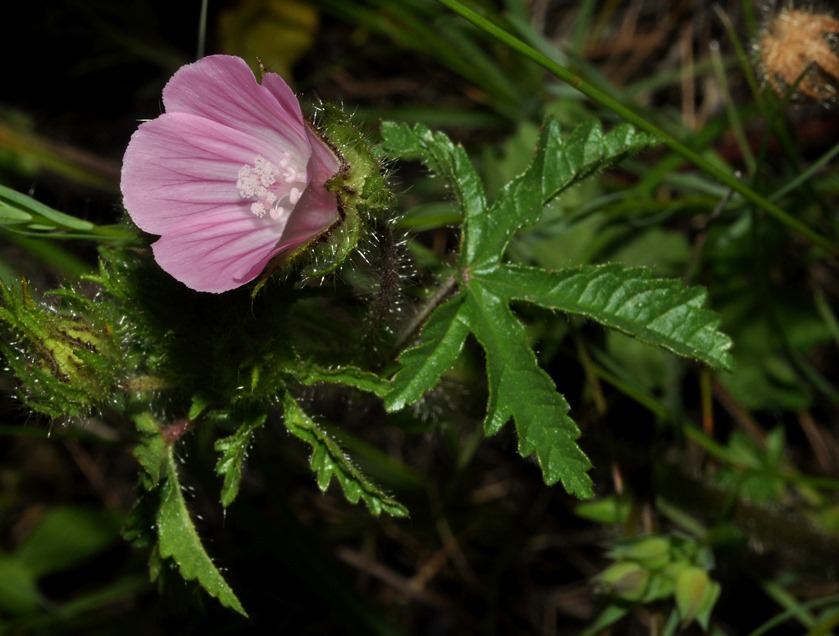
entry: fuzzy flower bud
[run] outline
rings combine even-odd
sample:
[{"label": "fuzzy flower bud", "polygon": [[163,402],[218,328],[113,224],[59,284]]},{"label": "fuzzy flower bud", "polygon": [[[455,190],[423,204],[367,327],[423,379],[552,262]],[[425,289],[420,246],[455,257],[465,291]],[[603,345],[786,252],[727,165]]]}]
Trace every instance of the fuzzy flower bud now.
[{"label": "fuzzy flower bud", "polygon": [[90,301],[66,290],[63,294],[69,305],[76,305],[78,310],[67,309],[59,310],[37,302],[30,295],[27,284],[24,280],[19,288],[9,287],[0,283],[0,349],[7,363],[21,382],[21,399],[34,410],[52,417],[83,415],[107,400],[115,383],[117,354],[115,342],[107,326],[95,318],[94,306]]}]

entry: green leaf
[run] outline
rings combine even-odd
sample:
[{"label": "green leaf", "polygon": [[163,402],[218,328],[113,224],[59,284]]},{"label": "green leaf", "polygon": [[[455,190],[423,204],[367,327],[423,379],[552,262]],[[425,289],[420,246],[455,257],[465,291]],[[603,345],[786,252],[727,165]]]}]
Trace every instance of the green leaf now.
[{"label": "green leaf", "polygon": [[406,509],[394,499],[368,480],[352,463],[337,443],[305,413],[291,395],[286,394],[284,401],[285,424],[290,433],[309,444],[313,452],[309,463],[315,472],[318,485],[321,491],[325,491],[333,477],[337,480],[348,500],[353,504],[362,499],[374,516],[384,512],[395,517],[404,517],[408,514]]},{"label": "green leaf", "polygon": [[447,300],[434,311],[426,322],[417,345],[405,351],[400,357],[401,366],[392,380],[391,391],[385,396],[385,406],[390,411],[398,410],[420,399],[422,395],[438,383],[443,373],[450,369],[459,355],[469,331],[469,326],[463,318],[463,294]]},{"label": "green leaf", "polygon": [[94,224],[58,211],[47,206],[30,197],[0,184],[0,223],[5,224],[10,222],[16,224],[28,221],[25,217],[29,217],[28,222],[33,229],[49,230],[66,229],[81,231],[89,231],[95,228]]},{"label": "green leaf", "polygon": [[[47,600],[42,595],[37,585],[36,578],[27,566],[18,559],[0,553],[0,614],[19,616],[32,615],[38,612],[40,608],[47,604]],[[0,631],[4,631],[1,626]]]},{"label": "green leaf", "polygon": [[221,495],[222,506],[226,508],[233,502],[238,494],[245,460],[255,430],[264,424],[267,418],[266,413],[256,413],[244,419],[243,423],[239,426],[233,435],[217,440],[214,447],[216,451],[222,453],[215,467],[216,474],[223,476],[224,480]]},{"label": "green leaf", "polygon": [[581,633],[581,636],[598,636],[606,632],[606,628],[615,623],[627,615],[633,609],[633,605],[625,602],[615,602],[607,605],[590,626],[586,630]]},{"label": "green leaf", "polygon": [[539,367],[533,350],[529,347],[524,327],[513,315],[505,300],[474,283],[469,286],[471,293],[467,296],[465,308],[471,328],[486,352],[490,397],[484,428],[486,435],[495,434],[510,418],[514,419],[519,439],[519,453],[525,458],[535,453],[546,484],[552,485],[560,481],[568,492],[582,498],[590,498],[593,494],[591,480],[587,473],[591,463],[575,441],[580,435],[579,429],[568,415],[569,407],[562,395],[558,393],[550,377]]},{"label": "green leaf", "polygon": [[[381,130],[385,148],[395,156],[407,159],[416,159],[422,161],[429,169],[445,178],[453,189],[459,206],[463,212],[465,226],[471,223],[477,225],[476,232],[481,232],[483,226],[489,222],[486,212],[486,200],[484,188],[482,183],[462,146],[456,145],[442,132],[433,133],[425,126],[418,124],[412,127],[392,122],[383,122]],[[472,262],[474,254],[467,259]]]},{"label": "green leaf", "polygon": [[181,575],[186,581],[196,580],[208,594],[216,598],[225,606],[247,616],[240,602],[210,558],[204,548],[193,523],[183,496],[178,478],[173,450],[170,445],[167,450],[166,476],[161,488],[161,498],[157,521],[159,554],[163,558],[172,558],[177,565]]},{"label": "green leaf", "polygon": [[463,263],[478,267],[480,263],[497,262],[514,234],[523,227],[535,223],[540,218],[545,205],[566,189],[597,171],[622,159],[654,143],[655,139],[625,124],[617,127],[608,133],[604,133],[600,122],[594,121],[581,124],[566,138],[562,137],[556,119],[548,118],[545,123],[534,160],[526,171],[502,188],[485,217],[485,224],[465,229]]},{"label": "green leaf", "polygon": [[698,359],[714,367],[730,369],[732,365],[730,352],[731,340],[717,329],[719,319],[715,313],[704,308],[707,293],[701,288],[684,286],[679,280],[653,278],[647,269],[629,268],[616,264],[597,266],[586,266],[551,272],[525,266],[509,265],[473,273],[473,277],[495,293],[511,299],[523,300],[546,307],[584,316],[633,336],[647,343],[662,347],[679,355]]},{"label": "green leaf", "polygon": [[7,202],[0,200],[0,226],[8,226],[31,222],[34,218],[31,214],[14,207],[9,206]]},{"label": "green leaf", "polygon": [[463,230],[458,261],[460,292],[430,315],[418,344],[403,354],[384,405],[393,411],[417,400],[435,385],[455,361],[468,334],[473,333],[486,352],[490,399],[483,429],[492,436],[512,418],[519,436],[519,451],[525,458],[535,454],[547,485],[561,481],[567,491],[581,497],[591,497],[590,462],[576,443],[580,431],[568,415],[569,407],[549,376],[539,367],[523,327],[510,311],[510,300],[521,300],[588,317],[647,342],[719,367],[730,368],[730,340],[716,329],[718,320],[713,313],[702,308],[706,296],[703,290],[686,288],[679,282],[652,278],[646,270],[614,266],[580,268],[554,272],[503,263],[505,247],[520,228],[538,221],[546,204],[569,187],[597,171],[654,142],[653,138],[624,124],[605,134],[597,121],[580,125],[566,138],[561,137],[556,120],[545,121],[535,157],[527,170],[503,187],[488,210],[484,190],[464,150],[441,133],[432,133],[424,126],[386,123],[381,127],[385,148],[398,157],[420,160],[449,183],[462,212]]},{"label": "green leaf", "polygon": [[[178,477],[173,445],[166,443],[159,425],[149,413],[135,417],[135,423],[143,438],[134,453],[145,473],[142,479],[145,489],[159,492],[159,506],[156,512],[155,520],[157,532],[159,558],[172,558],[176,564],[182,577],[186,580],[197,580],[207,593],[216,598],[225,606],[247,616],[240,602],[213,563],[203,546],[191,518],[182,493]],[[151,565],[153,569],[158,560],[153,558]]]},{"label": "green leaf", "polygon": [[119,529],[114,517],[108,510],[67,506],[50,509],[28,536],[15,555],[37,579],[53,573],[68,569],[82,563],[106,549],[119,539]]},{"label": "green leaf", "polygon": [[331,368],[326,368],[313,364],[309,364],[298,377],[299,381],[306,385],[311,385],[323,382],[323,383],[340,384],[368,392],[379,397],[384,397],[390,389],[389,383],[384,379],[374,373],[350,366]]},{"label": "green leaf", "polygon": [[141,477],[145,489],[150,491],[157,488],[165,474],[167,462],[167,446],[160,432],[158,424],[149,413],[142,413],[134,418],[134,422],[141,436],[141,441],[134,449],[133,454],[143,470]]}]

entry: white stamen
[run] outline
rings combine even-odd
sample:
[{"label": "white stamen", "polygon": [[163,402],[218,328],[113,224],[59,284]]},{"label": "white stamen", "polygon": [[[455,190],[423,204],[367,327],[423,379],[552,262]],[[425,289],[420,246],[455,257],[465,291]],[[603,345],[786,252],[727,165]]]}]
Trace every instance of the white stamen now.
[{"label": "white stamen", "polygon": [[260,218],[268,214],[274,221],[286,218],[299,200],[306,185],[306,172],[299,170],[292,160],[290,153],[284,151],[279,162],[279,168],[259,155],[255,159],[253,165],[244,165],[238,172],[236,184],[237,190],[242,198],[255,200],[250,207],[251,213]]}]

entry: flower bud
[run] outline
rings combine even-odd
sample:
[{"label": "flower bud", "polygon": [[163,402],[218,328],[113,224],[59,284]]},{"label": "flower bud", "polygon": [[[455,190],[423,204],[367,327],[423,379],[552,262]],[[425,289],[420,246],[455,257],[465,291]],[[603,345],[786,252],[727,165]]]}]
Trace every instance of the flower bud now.
[{"label": "flower bud", "polygon": [[20,393],[22,399],[31,409],[52,417],[84,415],[109,398],[111,387],[115,384],[116,348],[110,329],[101,321],[97,320],[93,303],[73,292],[66,290],[56,293],[65,299],[70,308],[61,310],[33,301],[25,279],[17,289],[0,283],[0,348],[9,366],[21,382]]}]

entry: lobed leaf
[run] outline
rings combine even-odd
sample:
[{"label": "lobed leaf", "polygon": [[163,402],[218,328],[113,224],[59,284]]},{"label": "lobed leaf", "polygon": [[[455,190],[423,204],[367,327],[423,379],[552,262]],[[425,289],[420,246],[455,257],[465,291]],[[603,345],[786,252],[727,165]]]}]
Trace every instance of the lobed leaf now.
[{"label": "lobed leaf", "polygon": [[[483,185],[481,181],[462,146],[456,145],[442,132],[433,133],[425,126],[418,124],[412,127],[403,123],[383,122],[381,130],[385,148],[396,157],[421,161],[433,172],[442,176],[453,189],[464,219],[464,233],[471,231],[481,233],[488,222],[486,197]],[[469,255],[469,262],[473,261],[476,255]],[[472,230],[468,230],[472,225],[477,226]],[[464,243],[463,248],[469,247]]]},{"label": "lobed leaf", "polygon": [[418,344],[404,352],[400,357],[400,367],[392,381],[390,390],[385,397],[385,407],[390,411],[398,410],[416,401],[437,384],[444,373],[451,368],[459,355],[470,329],[463,317],[463,295],[458,295],[441,304],[429,317],[422,331]]},{"label": "lobed leaf", "polygon": [[196,580],[208,594],[216,598],[225,606],[247,617],[247,614],[233,591],[229,586],[205,550],[187,508],[178,478],[172,446],[168,446],[166,480],[161,487],[161,498],[157,521],[159,554],[163,558],[172,558],[177,565],[181,576],[186,580]]},{"label": "lobed leaf", "polygon": [[492,435],[513,418],[519,438],[519,452],[526,457],[535,455],[548,485],[560,481],[568,492],[581,497],[591,497],[590,462],[576,443],[580,431],[568,415],[569,406],[537,362],[523,327],[509,309],[509,300],[521,300],[581,315],[681,355],[693,357],[718,367],[731,368],[730,340],[717,330],[717,315],[703,308],[705,291],[684,287],[681,282],[652,278],[648,271],[617,266],[587,267],[554,272],[503,263],[503,253],[516,231],[538,220],[546,204],[571,185],[653,143],[655,139],[624,124],[605,134],[599,121],[582,124],[563,139],[555,119],[545,121],[535,157],[527,170],[502,188],[491,207],[487,209],[484,192],[464,150],[441,133],[433,134],[424,126],[387,123],[381,128],[385,147],[398,157],[420,160],[450,183],[463,216],[463,233],[459,258],[461,292],[431,314],[416,346],[403,353],[384,406],[393,411],[417,400],[438,383],[443,373],[453,365],[470,331],[485,349],[489,386],[488,412],[484,424],[485,434]]},{"label": "lobed leaf", "polygon": [[645,268],[631,268],[615,264],[576,267],[552,272],[520,265],[506,265],[473,273],[473,278],[496,294],[509,299],[522,300],[568,313],[581,315],[682,356],[698,359],[714,367],[728,369],[733,366],[729,350],[732,344],[730,338],[718,330],[719,318],[716,313],[704,308],[706,293],[703,288],[685,286],[680,280],[654,278]]},{"label": "lobed leaf", "polygon": [[321,490],[325,491],[333,477],[337,480],[348,500],[353,504],[362,499],[374,516],[383,512],[395,517],[403,517],[408,515],[407,510],[400,504],[367,479],[351,462],[337,443],[306,414],[291,395],[286,394],[284,401],[285,424],[290,433],[309,444],[313,452],[309,463],[315,472],[318,485]]},{"label": "lobed leaf", "polygon": [[562,483],[566,491],[581,498],[590,498],[593,494],[591,480],[587,473],[592,464],[575,441],[580,435],[578,427],[568,415],[569,406],[545,371],[540,368],[522,325],[512,314],[505,299],[473,282],[465,302],[465,313],[476,337],[486,352],[489,389],[489,402],[484,427],[486,435],[494,435],[512,418],[515,424],[519,440],[519,452],[524,458],[535,454],[546,484]]},{"label": "lobed leaf", "polygon": [[173,445],[166,442],[158,424],[150,414],[146,413],[135,417],[135,423],[142,437],[141,443],[136,447],[134,454],[144,471],[142,478],[145,489],[149,491],[158,490],[160,500],[155,519],[157,529],[158,551],[161,558],[171,558],[176,564],[182,577],[186,580],[196,580],[208,594],[216,598],[225,606],[247,616],[240,602],[206,552],[191,518],[182,493],[178,477]]},{"label": "lobed leaf", "polygon": [[466,263],[476,265],[480,262],[497,261],[513,236],[520,228],[538,221],[546,204],[567,188],[596,172],[654,143],[656,139],[624,123],[605,134],[599,121],[587,122],[579,126],[563,139],[556,119],[548,118],[545,122],[535,156],[529,168],[502,188],[489,210],[485,232],[470,232],[463,238],[469,244],[462,253],[471,255]]},{"label": "lobed leaf", "polygon": [[255,430],[264,424],[267,418],[266,413],[256,413],[245,419],[233,435],[217,440],[214,447],[216,451],[222,453],[215,467],[216,474],[223,476],[224,480],[221,493],[221,502],[223,507],[228,507],[235,499],[238,493],[247,452]]}]

